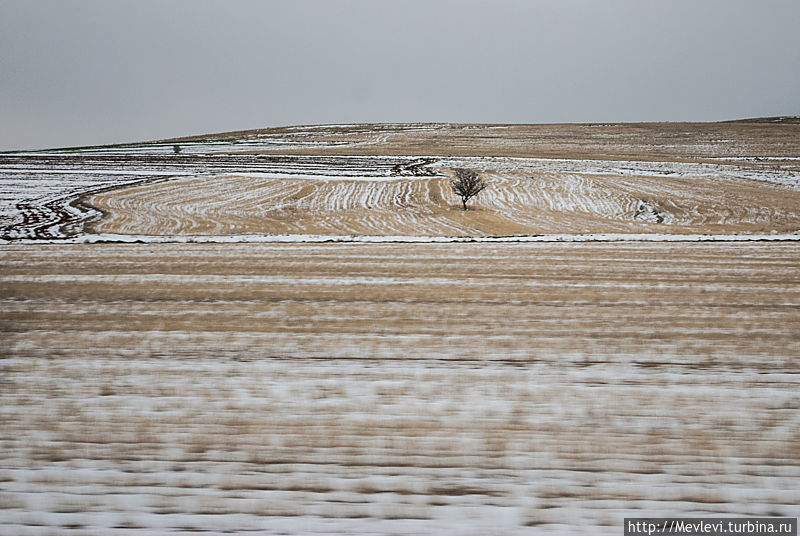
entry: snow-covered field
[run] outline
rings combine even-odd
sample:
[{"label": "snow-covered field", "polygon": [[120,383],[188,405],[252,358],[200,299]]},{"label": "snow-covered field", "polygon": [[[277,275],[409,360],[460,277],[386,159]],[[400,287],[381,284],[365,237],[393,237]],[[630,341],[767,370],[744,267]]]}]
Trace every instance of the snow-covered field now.
[{"label": "snow-covered field", "polygon": [[[350,126],[292,127],[271,133],[254,133],[130,145],[0,155],[0,239],[58,239],[99,234],[153,236],[302,235],[426,236],[430,237],[609,233],[670,235],[719,234],[795,234],[800,228],[800,167],[797,155],[775,156],[766,147],[764,157],[730,153],[729,144],[717,140],[703,157],[686,154],[667,159],[647,159],[646,144],[640,141],[642,156],[635,159],[552,157],[419,154],[418,136],[450,136],[455,141],[480,140],[485,150],[535,152],[525,138],[501,137],[511,127],[466,127],[460,130],[451,125]],[[472,214],[462,214],[448,184],[453,169],[461,166],[479,170],[492,184],[474,203]],[[619,134],[606,134],[608,155],[615,155]],[[596,133],[585,138],[587,144],[598,139]],[[695,143],[684,150],[698,150]]]},{"label": "snow-covered field", "polygon": [[174,155],[169,157],[137,154],[102,156],[86,155],[77,151],[61,154],[0,155],[0,238],[8,240],[23,239],[55,239],[84,234],[85,223],[98,219],[101,215],[97,210],[82,203],[81,198],[89,193],[103,191],[127,185],[139,184],[153,187],[155,182],[185,178],[213,177],[247,173],[256,176],[283,177],[288,181],[299,176],[334,174],[338,177],[375,178],[425,173],[417,170],[425,161],[419,158],[375,157],[310,157],[208,154],[202,155]]},{"label": "snow-covered field", "polygon": [[[583,125],[329,125],[293,127],[120,146],[0,154],[0,535],[343,534],[621,534],[623,517],[690,516],[797,516],[800,491],[800,334],[800,125],[790,122],[744,122],[737,124]],[[477,168],[492,184],[464,213],[447,185],[454,167]]]},{"label": "snow-covered field", "polygon": [[[691,165],[679,163],[633,163],[491,158],[438,159],[428,157],[412,176],[380,176],[376,171],[360,177],[335,173],[279,176],[254,173],[209,177],[194,176],[100,193],[86,197],[87,204],[100,208],[108,217],[91,227],[93,233],[196,236],[301,234],[395,236],[467,236],[610,233],[701,234],[792,233],[800,229],[800,197],[795,176],[780,170],[758,175],[721,165]],[[466,214],[458,208],[458,201],[448,186],[453,167],[480,168],[491,185],[473,204],[475,210]],[[776,183],[790,188],[775,188]]]},{"label": "snow-covered field", "polygon": [[800,245],[792,243],[638,243],[598,244],[152,244],[6,245],[0,251],[3,341],[0,444],[0,534],[379,534],[575,534],[620,534],[623,516],[796,515],[800,498],[798,342],[796,325],[800,324]]}]

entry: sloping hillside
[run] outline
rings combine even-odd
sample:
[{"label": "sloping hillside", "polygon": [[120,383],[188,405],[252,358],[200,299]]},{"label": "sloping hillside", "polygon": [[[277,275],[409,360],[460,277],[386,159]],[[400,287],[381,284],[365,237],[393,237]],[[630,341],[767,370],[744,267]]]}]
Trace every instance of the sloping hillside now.
[{"label": "sloping hillside", "polygon": [[[274,235],[278,234],[468,236],[574,233],[728,234],[795,233],[800,227],[800,125],[789,120],[767,119],[742,122],[590,125],[475,125],[419,124],[286,127],[135,144],[0,155],[0,238],[59,239],[97,233],[112,235]],[[456,167],[476,168],[491,182],[490,188],[473,201],[473,210],[463,213],[447,183]]]}]

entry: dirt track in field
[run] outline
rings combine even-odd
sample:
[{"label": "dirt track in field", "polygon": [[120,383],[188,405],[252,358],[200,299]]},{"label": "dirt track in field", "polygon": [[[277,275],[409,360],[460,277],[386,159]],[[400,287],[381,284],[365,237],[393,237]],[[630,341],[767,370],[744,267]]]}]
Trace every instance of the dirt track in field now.
[{"label": "dirt track in field", "polygon": [[800,498],[798,342],[800,319],[800,245],[791,243],[314,245],[181,244],[4,246],[0,251],[0,327],[3,333],[0,445],[0,534],[147,534],[213,532],[305,533],[486,534],[572,533],[581,526],[595,534],[619,534],[625,516],[795,515]]}]

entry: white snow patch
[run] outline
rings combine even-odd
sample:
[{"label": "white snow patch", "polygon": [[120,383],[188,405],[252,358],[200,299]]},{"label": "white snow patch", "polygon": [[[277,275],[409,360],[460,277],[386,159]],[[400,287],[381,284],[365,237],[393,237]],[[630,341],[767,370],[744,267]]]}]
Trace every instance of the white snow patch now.
[{"label": "white snow patch", "polygon": [[773,234],[705,234],[621,233],[559,234],[465,237],[461,236],[401,236],[290,234],[198,235],[136,235],[104,233],[83,235],[64,239],[35,240],[29,239],[0,241],[5,244],[13,243],[22,244],[63,244],[114,243],[324,243],[328,242],[343,243],[467,243],[471,242],[492,243],[561,242],[743,242],[766,241],[800,241],[800,230],[793,233]]}]

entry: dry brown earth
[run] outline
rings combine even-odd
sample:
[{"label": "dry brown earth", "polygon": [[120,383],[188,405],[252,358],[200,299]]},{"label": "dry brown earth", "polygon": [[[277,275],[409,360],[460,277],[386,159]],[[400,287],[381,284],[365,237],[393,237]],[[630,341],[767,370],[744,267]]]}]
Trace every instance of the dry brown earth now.
[{"label": "dry brown earth", "polygon": [[170,143],[208,140],[240,140],[262,136],[297,142],[341,145],[330,147],[259,150],[258,153],[291,154],[383,155],[490,156],[622,160],[675,160],[715,162],[719,159],[749,157],[800,157],[800,118],[764,118],[750,120],[710,123],[641,123],[502,125],[480,124],[426,124],[406,125],[364,124],[348,126],[300,126],[235,132],[170,140]]}]

